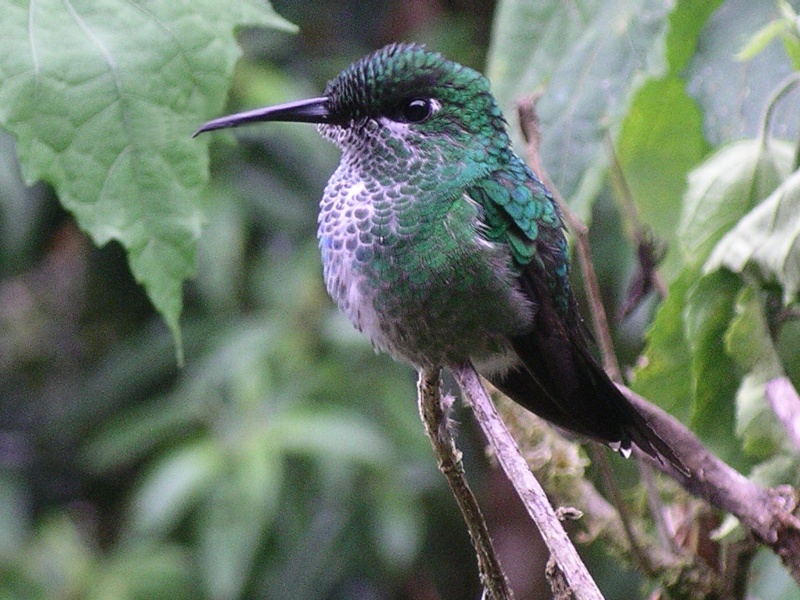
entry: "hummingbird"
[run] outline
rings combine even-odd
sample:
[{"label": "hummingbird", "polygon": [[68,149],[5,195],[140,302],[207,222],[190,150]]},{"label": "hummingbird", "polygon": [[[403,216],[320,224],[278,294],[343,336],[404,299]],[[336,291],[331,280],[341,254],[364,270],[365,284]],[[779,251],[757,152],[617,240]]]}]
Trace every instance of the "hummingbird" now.
[{"label": "hummingbird", "polygon": [[520,405],[567,432],[601,442],[628,457],[633,443],[647,454],[686,473],[682,462],[617,388],[593,356],[570,284],[569,250],[562,216],[552,194],[512,149],[506,121],[484,76],[420,45],[393,43],[355,62],[328,83],[323,96],[231,115],[206,122],[194,134],[256,122],[283,121],[314,123],[322,136],[336,144],[342,152],[340,163],[324,188],[318,219],[318,237],[327,291],[355,327],[369,337],[375,348],[419,369],[446,368],[471,362],[482,376]]}]

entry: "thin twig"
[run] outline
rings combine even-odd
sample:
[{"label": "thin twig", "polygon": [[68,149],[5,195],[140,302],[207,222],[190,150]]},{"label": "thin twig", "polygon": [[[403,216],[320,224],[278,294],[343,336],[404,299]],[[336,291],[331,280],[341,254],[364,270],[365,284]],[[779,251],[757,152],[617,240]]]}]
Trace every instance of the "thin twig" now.
[{"label": "thin twig", "polygon": [[673,533],[668,525],[665,515],[665,509],[660,499],[652,469],[647,465],[641,461],[637,461],[637,465],[642,483],[645,486],[650,512],[653,516],[660,543],[672,551],[677,553],[679,549],[676,543]]},{"label": "thin twig", "polygon": [[765,392],[773,411],[786,430],[790,439],[796,447],[800,449],[800,397],[789,379],[784,376],[772,380],[767,383]]},{"label": "thin twig", "polygon": [[[769,130],[773,115],[779,101],[790,91],[800,83],[800,73],[794,70],[780,82],[768,100],[760,124],[758,137],[762,145],[766,145],[768,138]],[[800,149],[796,152],[800,155]],[[797,168],[797,163],[794,168]]]},{"label": "thin twig", "polygon": [[[610,135],[605,135],[605,141],[606,149],[611,161],[610,168],[610,180],[623,213],[628,229],[631,233],[633,242],[636,246],[640,269],[643,280],[641,293],[643,297],[650,289],[654,289],[663,298],[667,297],[668,287],[657,267],[664,254],[652,230],[642,221]],[[642,298],[635,299],[625,298],[629,302],[636,299],[640,302]]]},{"label": "thin twig", "polygon": [[752,537],[748,536],[727,545],[723,575],[723,580],[725,584],[724,597],[733,600],[743,600],[748,597],[747,590],[751,564],[756,555],[758,547]]},{"label": "thin twig", "polygon": [[440,383],[440,370],[420,370],[418,380],[418,399],[420,414],[438,461],[439,469],[444,474],[461,511],[474,547],[476,551],[481,581],[487,596],[492,600],[513,600],[513,595],[496,554],[483,516],[476,499],[468,484],[461,459],[461,453],[457,448],[451,432],[448,415],[453,399],[441,396]]},{"label": "thin twig", "polygon": [[453,374],[467,402],[470,406],[499,463],[507,475],[539,531],[557,566],[577,600],[596,600],[604,598],[576,551],[548,500],[543,489],[530,470],[525,460],[520,453],[513,438],[497,413],[496,409],[472,364],[469,363],[453,368]]},{"label": "thin twig", "polygon": [[654,572],[653,565],[649,564],[648,557],[643,549],[643,544],[634,530],[633,523],[628,509],[623,500],[614,480],[608,458],[597,444],[591,444],[590,449],[593,461],[599,468],[606,490],[607,495],[611,498],[612,503],[616,508],[627,538],[630,544],[630,552],[635,562],[643,572]]}]

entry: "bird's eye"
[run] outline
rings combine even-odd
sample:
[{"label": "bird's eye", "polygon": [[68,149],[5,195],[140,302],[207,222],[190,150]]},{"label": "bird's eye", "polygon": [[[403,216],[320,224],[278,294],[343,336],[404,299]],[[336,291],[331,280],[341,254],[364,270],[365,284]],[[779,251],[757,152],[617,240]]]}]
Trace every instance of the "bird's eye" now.
[{"label": "bird's eye", "polygon": [[401,112],[404,121],[411,123],[419,123],[423,122],[429,118],[433,111],[432,101],[428,99],[413,98],[415,99],[406,100],[402,107]]}]

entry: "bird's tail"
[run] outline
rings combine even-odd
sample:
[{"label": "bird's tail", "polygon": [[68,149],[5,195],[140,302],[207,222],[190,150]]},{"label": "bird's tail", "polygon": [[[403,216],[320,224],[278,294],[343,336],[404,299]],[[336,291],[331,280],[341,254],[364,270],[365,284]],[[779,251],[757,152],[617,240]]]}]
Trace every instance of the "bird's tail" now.
[{"label": "bird's tail", "polygon": [[562,428],[608,445],[626,456],[630,454],[631,444],[635,444],[644,452],[662,462],[666,461],[682,473],[689,475],[686,467],[673,450],[652,428],[648,422],[625,397],[591,355],[581,332],[568,330],[562,319],[539,311],[537,325],[531,333],[510,339],[512,346],[521,362],[507,373],[489,377],[493,384],[523,407]]}]

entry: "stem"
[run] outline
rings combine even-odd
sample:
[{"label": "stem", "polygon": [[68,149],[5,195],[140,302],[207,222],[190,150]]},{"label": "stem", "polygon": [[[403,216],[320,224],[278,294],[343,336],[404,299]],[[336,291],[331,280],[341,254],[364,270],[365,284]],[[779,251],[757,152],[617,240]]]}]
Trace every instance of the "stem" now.
[{"label": "stem", "polygon": [[[653,232],[641,219],[635,202],[611,138],[607,134],[604,138],[608,154],[611,160],[610,171],[610,180],[619,202],[633,242],[636,246],[638,258],[643,275],[663,299],[667,296],[668,288],[657,268],[658,264],[663,257],[663,253],[658,257],[657,241]],[[643,252],[647,253],[646,260],[643,256]]]},{"label": "stem", "polygon": [[674,553],[678,553],[679,549],[665,517],[665,509],[660,499],[651,467],[640,461],[636,461],[641,480],[645,487],[651,515],[653,516],[660,543]]},{"label": "stem", "polygon": [[510,480],[530,516],[538,528],[556,566],[576,600],[601,600],[603,596],[579,556],[547,498],[545,492],[530,470],[525,460],[520,453],[515,441],[506,428],[472,364],[467,363],[453,368],[453,374],[466,400],[471,407],[478,423],[488,440],[501,466]]},{"label": "stem", "polygon": [[461,458],[461,453],[457,448],[450,429],[448,415],[453,399],[441,396],[440,383],[440,372],[437,368],[433,370],[421,369],[418,375],[418,399],[420,414],[437,459],[440,471],[444,474],[461,511],[477,555],[480,578],[485,591],[485,596],[492,600],[510,600],[514,597],[493,547],[486,523],[476,499],[468,484]]},{"label": "stem", "polygon": [[[762,119],[759,130],[759,139],[762,145],[766,144],[769,128],[775,108],[780,99],[796,85],[800,82],[800,72],[793,72],[783,79],[771,96],[767,103]],[[796,156],[795,163],[795,170],[798,166]],[[797,153],[800,154],[800,148]]]},{"label": "stem", "polygon": [[598,465],[605,486],[607,495],[611,497],[611,502],[617,511],[627,539],[634,562],[644,572],[654,572],[654,568],[644,551],[641,543],[634,531],[633,520],[628,509],[623,500],[615,482],[608,459],[604,453],[604,449],[599,448],[597,444],[591,444],[591,459]]},{"label": "stem", "polygon": [[796,447],[800,449],[800,397],[788,377],[783,376],[770,380],[766,385],[765,393],[774,413],[785,429],[790,439]]}]

